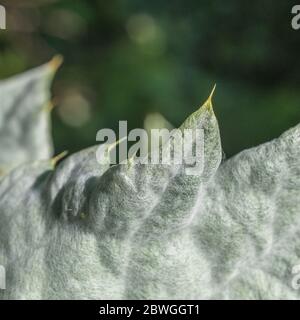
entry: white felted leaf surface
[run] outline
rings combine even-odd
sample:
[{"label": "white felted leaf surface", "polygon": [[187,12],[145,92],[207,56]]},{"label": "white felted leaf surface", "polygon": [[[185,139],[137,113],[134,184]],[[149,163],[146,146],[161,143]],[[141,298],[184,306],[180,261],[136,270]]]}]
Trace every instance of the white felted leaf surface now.
[{"label": "white felted leaf surface", "polygon": [[49,110],[50,86],[53,76],[60,62],[60,58],[58,57],[53,59],[50,63],[25,73],[20,76],[15,76],[7,80],[0,81],[0,95],[1,99],[0,106],[0,169],[2,173],[7,171],[23,163],[43,159],[49,159],[52,155],[52,142],[50,130],[50,114]]},{"label": "white felted leaf surface", "polygon": [[108,162],[101,165],[96,161],[97,146],[71,156],[54,168],[54,161],[45,160],[19,166],[0,179],[0,264],[5,266],[7,274],[7,290],[0,290],[0,298],[6,299],[244,299],[298,298],[298,292],[291,287],[291,267],[299,263],[300,203],[300,159],[299,148],[300,126],[292,128],[277,139],[258,147],[245,151],[221,164],[222,153],[218,125],[209,99],[201,108],[187,119],[180,128],[204,129],[204,171],[196,176],[186,174],[184,165],[146,165],[133,162],[110,167]]},{"label": "white felted leaf surface", "polygon": [[212,281],[220,287],[216,291],[217,298],[278,299],[299,298],[299,291],[292,288],[293,266],[298,265],[300,260],[300,124],[284,133],[280,138],[252,149],[243,152],[222,164],[205,191],[205,200],[200,208],[194,232],[198,240],[198,244],[210,266],[211,276]]}]

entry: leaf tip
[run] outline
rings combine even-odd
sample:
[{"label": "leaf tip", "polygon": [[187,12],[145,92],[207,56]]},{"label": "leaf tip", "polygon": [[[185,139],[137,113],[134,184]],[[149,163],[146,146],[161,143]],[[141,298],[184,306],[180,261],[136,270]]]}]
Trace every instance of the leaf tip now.
[{"label": "leaf tip", "polygon": [[52,166],[55,167],[58,162],[67,156],[69,152],[67,151],[63,151],[63,152],[52,158],[51,161]]},{"label": "leaf tip", "polygon": [[213,88],[208,98],[204,104],[204,106],[211,110],[213,110],[212,101],[212,99],[214,95],[216,88],[216,84],[214,84]]},{"label": "leaf tip", "polygon": [[209,98],[211,101],[212,99],[212,98],[216,89],[216,83],[215,83],[212,90],[210,95]]},{"label": "leaf tip", "polygon": [[58,103],[57,104],[57,100],[58,99],[54,98],[53,99],[47,102],[44,107],[43,110],[48,113],[52,113],[51,112],[55,107]]},{"label": "leaf tip", "polygon": [[52,72],[54,73],[58,70],[61,65],[62,65],[63,61],[64,60],[62,55],[56,55],[56,57],[55,55],[49,63],[49,66]]},{"label": "leaf tip", "polygon": [[109,153],[120,144],[125,140],[127,140],[127,136],[124,136],[124,137],[113,143],[108,145],[107,152]]}]

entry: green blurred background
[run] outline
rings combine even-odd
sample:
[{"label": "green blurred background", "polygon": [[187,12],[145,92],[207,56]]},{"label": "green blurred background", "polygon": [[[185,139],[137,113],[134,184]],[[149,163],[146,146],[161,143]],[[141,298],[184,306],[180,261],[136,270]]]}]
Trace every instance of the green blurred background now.
[{"label": "green blurred background", "polygon": [[217,89],[214,100],[215,111],[219,121],[224,151],[228,156],[273,138],[300,121],[300,31],[294,31],[291,27],[291,10],[294,3],[287,1],[255,0],[251,1],[202,1],[114,0],[110,1],[88,0],[1,0],[1,4],[6,6],[8,18],[8,30],[0,32],[0,78],[5,78],[48,61],[54,54],[61,53],[66,60],[54,83],[53,90],[57,105],[53,112],[53,132],[57,154],[66,149],[72,152],[94,144],[97,131],[102,128],[118,129],[118,120],[128,120],[129,129],[143,126],[143,120],[148,113],[159,112],[176,127],[206,99],[215,82]]}]

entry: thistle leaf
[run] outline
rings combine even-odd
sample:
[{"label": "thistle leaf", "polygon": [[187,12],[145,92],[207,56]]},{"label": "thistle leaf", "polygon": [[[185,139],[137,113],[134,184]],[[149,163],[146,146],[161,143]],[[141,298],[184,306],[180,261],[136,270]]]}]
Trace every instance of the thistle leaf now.
[{"label": "thistle leaf", "polygon": [[197,220],[197,225],[195,232],[198,244],[211,268],[211,276],[215,283],[219,283],[220,289],[218,293],[220,298],[269,299],[276,299],[299,298],[299,292],[292,287],[292,272],[293,266],[298,265],[300,257],[299,251],[300,243],[299,239],[300,223],[300,124],[284,133],[281,137],[270,142],[243,152],[224,163],[206,189],[205,201]]},{"label": "thistle leaf", "polygon": [[[12,170],[0,180],[0,265],[5,266],[7,273],[7,289],[0,291],[0,299],[236,299],[299,299],[299,292],[292,287],[294,265],[299,265],[300,227],[300,125],[291,129],[275,140],[252,149],[247,150],[221,164],[222,154],[218,123],[213,110],[210,96],[206,103],[183,123],[179,130],[200,129],[204,131],[204,155],[197,153],[197,157],[203,156],[203,169],[196,175],[188,175],[186,162],[163,164],[143,163],[134,158],[124,164],[109,166],[109,151],[112,146],[98,146],[87,149],[69,157],[55,167],[51,159],[24,164]],[[190,139],[189,151],[194,151],[195,139]],[[99,152],[103,152],[101,164],[97,162]],[[159,152],[164,153],[166,146],[161,144]],[[154,154],[149,154],[149,161]]]},{"label": "thistle leaf", "polygon": [[[128,289],[127,278],[135,271],[129,269],[136,263],[131,249],[137,245],[136,240],[148,242],[148,238],[157,238],[158,243],[166,234],[180,228],[187,231],[187,224],[194,213],[200,186],[217,170],[221,157],[220,138],[216,119],[211,109],[205,105],[185,122],[182,127],[201,128],[207,131],[205,163],[205,174],[193,177],[184,174],[184,165],[161,165],[133,163],[123,164],[111,167],[96,162],[96,147],[85,150],[66,159],[53,171],[51,161],[24,166],[14,170],[0,181],[0,190],[5,194],[8,187],[10,193],[0,199],[2,229],[1,234],[2,251],[0,256],[9,273],[7,289],[3,294],[3,298],[120,298],[131,295],[132,284]],[[19,201],[11,201],[10,197],[21,192],[17,181],[19,176],[26,181]],[[35,270],[33,278],[25,276],[27,266]],[[21,281],[28,282],[22,290],[17,286]],[[174,200],[174,193],[179,191],[178,198]],[[31,293],[24,288],[32,288]],[[40,285],[47,289],[41,291]],[[215,155],[218,159],[209,159]],[[82,289],[74,290],[78,285]],[[38,283],[36,290],[32,287]],[[215,163],[214,169],[210,163]],[[210,151],[215,148],[215,153]]]},{"label": "thistle leaf", "polygon": [[23,163],[43,159],[49,159],[52,155],[52,141],[50,135],[50,87],[54,73],[61,63],[61,57],[56,57],[50,63],[18,76],[15,76],[8,80],[0,81],[0,88],[1,103],[0,108],[0,168],[2,173],[8,172],[11,169]]}]

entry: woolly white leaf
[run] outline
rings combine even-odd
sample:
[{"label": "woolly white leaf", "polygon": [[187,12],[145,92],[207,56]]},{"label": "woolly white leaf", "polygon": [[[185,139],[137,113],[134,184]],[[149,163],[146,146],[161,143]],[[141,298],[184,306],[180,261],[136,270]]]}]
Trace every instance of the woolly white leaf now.
[{"label": "woolly white leaf", "polygon": [[299,298],[299,292],[292,285],[292,280],[294,276],[292,272],[293,266],[298,265],[300,260],[300,124],[283,134],[280,138],[255,148],[243,152],[224,163],[219,169],[213,180],[206,189],[205,196],[205,201],[199,211],[197,222],[194,232],[198,239],[198,244],[204,255],[204,259],[209,262],[212,280],[221,287],[218,292],[222,298],[275,299]]},{"label": "woolly white leaf", "polygon": [[7,271],[7,289],[0,292],[0,298],[11,299],[142,299],[185,299],[234,298],[242,299],[299,298],[298,292],[291,287],[291,268],[299,262],[300,192],[300,126],[291,129],[276,140],[243,152],[220,165],[222,154],[218,126],[209,98],[202,108],[188,118],[180,128],[204,129],[204,172],[194,176],[185,174],[185,165],[162,165],[130,163],[110,167],[108,159],[100,165],[96,161],[96,147],[85,150],[66,159],[54,170],[52,161],[39,161],[14,169],[0,180],[0,264],[5,266]]},{"label": "woolly white leaf", "polygon": [[50,111],[49,113],[50,86],[54,73],[61,62],[61,58],[57,57],[47,64],[19,76],[15,76],[8,80],[0,81],[0,94],[1,98],[0,107],[0,168],[1,172],[6,172],[22,163],[42,159],[49,159],[52,155],[52,143],[50,135]]}]

